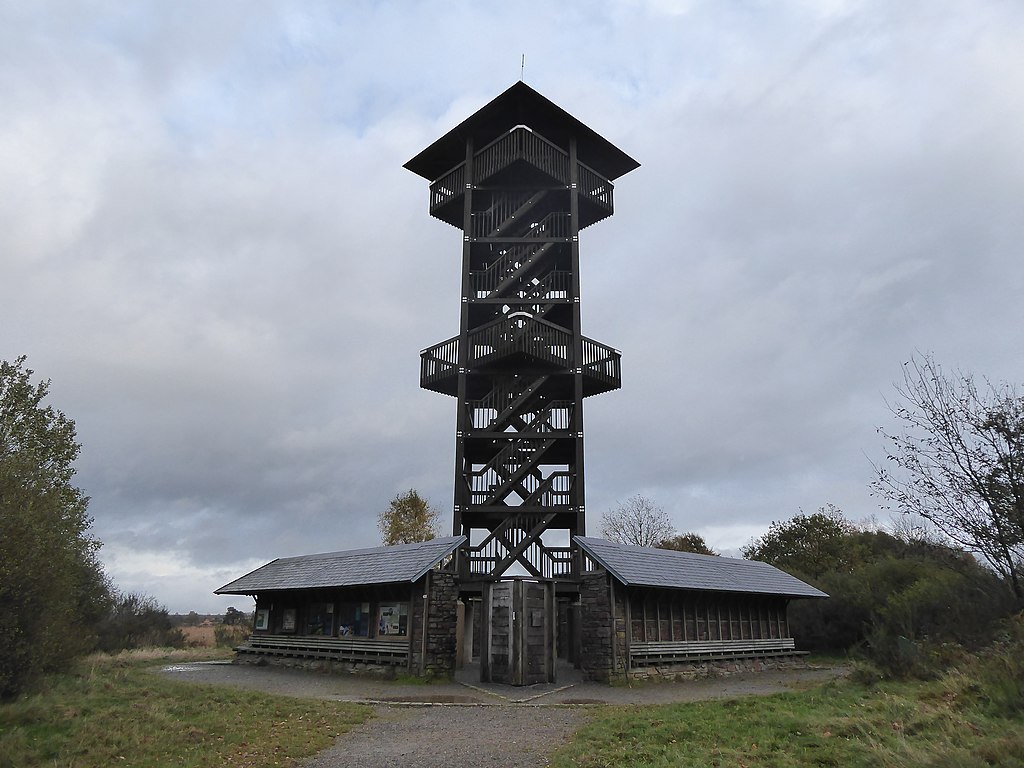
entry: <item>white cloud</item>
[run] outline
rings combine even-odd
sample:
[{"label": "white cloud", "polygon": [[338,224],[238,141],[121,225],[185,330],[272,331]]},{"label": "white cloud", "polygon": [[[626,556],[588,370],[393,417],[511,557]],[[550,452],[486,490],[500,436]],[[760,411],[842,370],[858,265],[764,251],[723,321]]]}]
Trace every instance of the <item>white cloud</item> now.
[{"label": "white cloud", "polygon": [[309,551],[373,544],[377,511],[411,485],[448,510],[452,494],[454,402],[418,389],[418,351],[458,331],[459,232],[427,216],[427,185],[400,165],[519,77],[520,54],[526,53],[526,81],[644,163],[617,184],[617,214],[581,235],[584,333],[623,350],[624,389],[587,402],[587,481],[591,527],[615,501],[643,491],[670,510],[679,530],[699,530],[717,547],[737,547],[774,520],[833,501],[858,520],[876,509],[865,488],[891,382],[915,348],[992,378],[1021,380],[1024,327],[1019,321],[1024,161],[1020,152],[1024,10],[1002,2],[886,3],[866,1],[750,6],[693,1],[554,6],[550,4],[370,5],[259,3],[243,16],[226,4],[19,4],[0,9],[0,254],[1,358],[26,353],[39,375],[53,378],[53,402],[76,420],[84,449],[79,471],[109,566],[123,588],[148,590],[180,610],[180,595],[199,601],[246,564]]}]

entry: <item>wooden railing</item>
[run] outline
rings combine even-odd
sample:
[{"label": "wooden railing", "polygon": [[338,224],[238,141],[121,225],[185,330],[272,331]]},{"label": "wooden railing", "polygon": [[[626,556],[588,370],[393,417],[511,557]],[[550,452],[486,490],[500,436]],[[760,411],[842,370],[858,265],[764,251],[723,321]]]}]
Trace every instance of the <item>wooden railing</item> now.
[{"label": "wooden railing", "polygon": [[[568,153],[528,128],[520,126],[499,137],[478,152],[474,158],[473,184],[479,184],[519,160],[524,160],[548,175],[557,183],[568,185],[570,181]],[[588,199],[605,209],[609,216],[613,210],[613,184],[583,163],[577,163],[578,191]],[[430,209],[432,213],[465,192],[465,165],[464,161],[430,185]]]},{"label": "wooden railing", "polygon": [[539,389],[548,380],[549,375],[541,375],[529,382],[518,383],[514,386],[495,383],[483,398],[467,401],[468,416],[473,429],[488,429],[500,424],[505,424]]},{"label": "wooden railing", "polygon": [[[473,332],[469,338],[469,364],[480,364],[504,358],[515,353],[524,353],[534,358],[568,368],[575,367],[571,332],[555,325],[528,317],[509,317]],[[583,336],[582,341],[582,367],[584,374],[612,387],[619,387],[621,380],[621,354],[614,349]],[[459,337],[453,337],[421,352],[421,385],[427,387],[457,373]]]},{"label": "wooden railing", "polygon": [[793,655],[803,653],[795,651],[795,643],[793,638],[775,638],[777,639],[718,640],[663,642],[634,642],[630,644],[630,662],[632,666],[647,666],[667,663],[735,657]]},{"label": "wooden railing", "polygon": [[551,243],[537,244],[526,244],[510,245],[501,251],[498,256],[483,269],[470,271],[470,279],[475,293],[477,297],[485,296],[496,290],[499,285],[528,269],[551,247]]},{"label": "wooden railing", "polygon": [[569,238],[571,230],[571,218],[569,212],[551,212],[537,222],[531,222],[526,230],[520,235],[524,238],[537,239],[550,239],[563,240]]},{"label": "wooden railing", "polygon": [[476,154],[474,158],[474,182],[479,184],[522,158],[557,181],[563,183],[569,183],[569,158],[567,153],[528,128],[520,126],[501,136]]},{"label": "wooden railing", "polygon": [[544,481],[539,470],[534,466],[538,459],[555,441],[550,439],[544,441],[532,440],[512,440],[488,462],[479,468],[465,473],[471,503],[475,505],[497,503],[505,496],[514,491],[520,491],[522,496],[529,496],[538,489]]},{"label": "wooden railing", "polygon": [[[471,235],[478,238],[516,236],[513,232],[514,225],[529,221],[528,213],[547,195],[543,190],[538,192],[520,192],[516,194],[506,193],[498,197],[488,209],[473,212]],[[521,227],[514,232],[522,231]]]},{"label": "wooden railing", "polygon": [[464,194],[465,178],[465,162],[450,170],[446,175],[432,183],[430,187],[430,210],[433,211],[449,202],[453,199]]},{"label": "wooden railing", "polygon": [[547,478],[536,484],[536,487],[528,498],[523,501],[524,506],[537,506],[548,507],[569,505],[571,498],[571,474],[566,471],[552,472]]},{"label": "wooden railing", "polygon": [[572,284],[572,272],[563,270],[551,271],[536,283],[528,283],[516,294],[519,298],[547,303],[559,300],[569,300]]},{"label": "wooden railing", "polygon": [[612,386],[621,386],[621,354],[614,349],[588,338],[584,337],[582,341],[582,350],[583,356],[582,367],[586,373]]},{"label": "wooden railing", "polygon": [[[535,542],[528,546],[518,559],[528,565],[528,569],[538,578],[552,579],[572,577],[572,553],[571,548],[547,547]],[[479,575],[491,574],[503,562],[507,559],[510,551],[499,541],[492,540],[480,546],[467,548],[466,555],[470,574]]]},{"label": "wooden railing", "polygon": [[572,356],[572,333],[562,327],[525,316],[509,315],[496,322],[475,331],[469,337],[469,362],[478,364],[489,360],[503,358],[521,351],[533,358],[568,367]]},{"label": "wooden railing", "polygon": [[521,419],[526,426],[519,425],[515,434],[543,434],[555,431],[567,431],[572,427],[573,401],[552,401],[538,409],[525,406],[518,408],[508,408],[502,407],[503,402],[489,393],[486,399],[467,401],[467,408],[472,430],[503,430],[513,418]]},{"label": "wooden railing", "polygon": [[457,371],[459,337],[453,337],[421,352],[421,385],[425,387],[453,375]]},{"label": "wooden railing", "polygon": [[592,200],[599,203],[608,208],[610,213],[613,208],[613,184],[582,163],[578,163],[578,190]]}]

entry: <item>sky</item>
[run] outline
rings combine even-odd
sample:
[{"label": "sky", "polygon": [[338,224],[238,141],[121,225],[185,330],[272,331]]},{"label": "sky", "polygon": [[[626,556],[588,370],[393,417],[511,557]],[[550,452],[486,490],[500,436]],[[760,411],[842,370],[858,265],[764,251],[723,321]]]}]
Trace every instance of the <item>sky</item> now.
[{"label": "sky", "polygon": [[733,554],[776,521],[834,503],[852,520],[888,520],[868,486],[885,450],[876,428],[896,425],[887,405],[907,359],[927,352],[944,367],[999,381],[1024,382],[1024,140],[1024,5],[1014,0],[877,0],[490,2],[208,2],[0,2],[0,360],[26,355],[37,379],[51,379],[50,403],[76,421],[82,449],[76,480],[88,495],[104,568],[120,589],[151,594],[172,612],[252,609],[249,598],[213,596],[213,590],[273,558],[377,545],[377,515],[395,495],[412,487],[435,503],[450,527],[454,471],[455,399],[418,389],[419,351],[458,332],[461,233],[428,216],[428,184],[401,165],[520,78],[642,163],[616,183],[616,214],[580,234],[583,332],[622,351],[623,389],[585,402],[588,531],[597,532],[601,513],[638,493],[664,507],[678,530],[700,532],[714,548]]}]

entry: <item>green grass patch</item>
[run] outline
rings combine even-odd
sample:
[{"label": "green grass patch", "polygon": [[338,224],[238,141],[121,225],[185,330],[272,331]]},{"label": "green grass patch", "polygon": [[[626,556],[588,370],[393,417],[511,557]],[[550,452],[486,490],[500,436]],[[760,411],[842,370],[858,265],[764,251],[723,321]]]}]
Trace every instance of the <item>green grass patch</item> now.
[{"label": "green grass patch", "polygon": [[[156,767],[283,766],[328,747],[336,737],[372,716],[369,708],[360,705],[274,696],[224,687],[178,682],[153,672],[155,664],[197,659],[197,653],[150,652],[112,657],[90,657],[72,673],[50,677],[34,692],[0,706],[0,768],[29,768],[33,766],[72,766],[79,768],[122,766]],[[215,653],[198,654],[202,658],[217,657]]]},{"label": "green grass patch", "polygon": [[994,713],[953,679],[928,683],[887,683],[869,687],[848,681],[836,681],[809,691],[727,700],[658,706],[602,709],[552,760],[553,767],[648,766],[654,767],[725,766],[744,768],[878,767],[933,766],[968,768],[987,766],[1024,767],[1024,719],[1019,712]]}]

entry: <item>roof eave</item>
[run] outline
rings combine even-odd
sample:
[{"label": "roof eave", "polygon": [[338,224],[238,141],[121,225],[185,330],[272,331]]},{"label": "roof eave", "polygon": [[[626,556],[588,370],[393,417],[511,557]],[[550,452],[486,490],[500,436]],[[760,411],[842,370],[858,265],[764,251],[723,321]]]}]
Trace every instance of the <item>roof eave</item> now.
[{"label": "roof eave", "polygon": [[[534,111],[544,117],[545,123],[551,120],[566,124],[586,144],[601,154],[603,168],[593,168],[611,181],[639,167],[638,162],[588,126],[520,80],[471,115],[404,164],[403,167],[432,182],[462,161],[457,155],[465,145],[466,138],[484,130],[493,134],[495,125],[503,126],[502,130],[508,130],[524,122],[527,111]],[[593,159],[582,158],[584,162],[593,165]],[[496,138],[500,131],[489,139]],[[549,140],[555,137],[545,136]]]},{"label": "roof eave", "polygon": [[441,555],[433,560],[432,563],[423,569],[409,581],[414,583],[424,576],[428,572],[438,565],[442,560],[448,557],[469,540],[465,535],[460,535],[452,543]]}]

